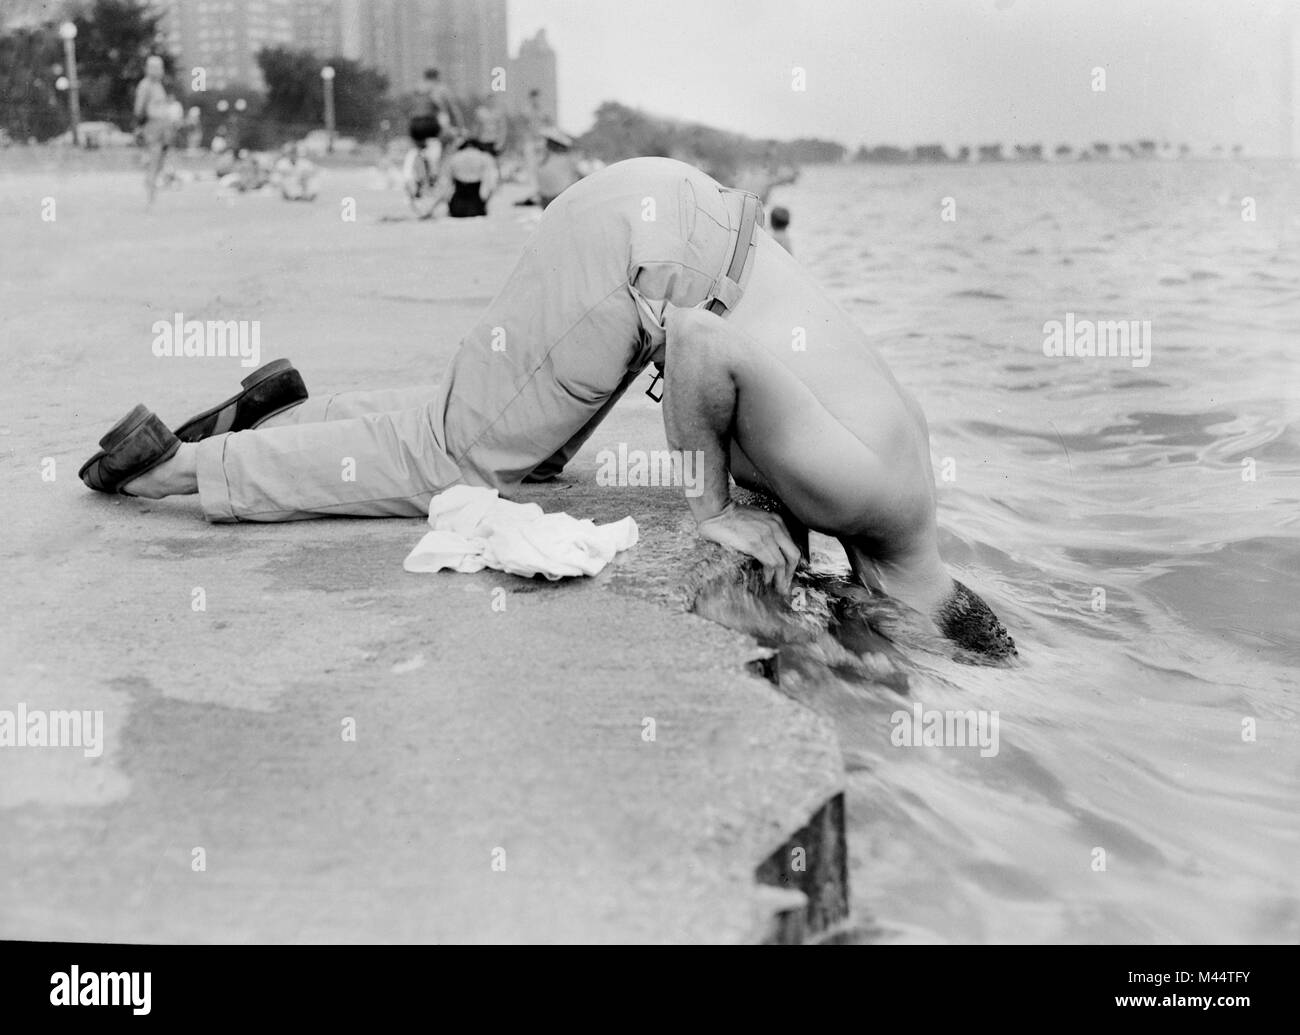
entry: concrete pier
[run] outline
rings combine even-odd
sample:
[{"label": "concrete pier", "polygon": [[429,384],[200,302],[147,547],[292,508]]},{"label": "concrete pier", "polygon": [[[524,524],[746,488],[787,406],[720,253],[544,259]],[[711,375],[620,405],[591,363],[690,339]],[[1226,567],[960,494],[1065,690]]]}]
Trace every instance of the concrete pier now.
[{"label": "concrete pier", "polygon": [[0,172],[0,481],[3,485],[4,633],[0,645],[0,710],[102,712],[100,754],[73,747],[0,746],[0,938],[170,942],[797,942],[828,928],[845,910],[841,757],[830,725],[761,678],[763,652],[752,640],[685,611],[681,593],[699,559],[680,488],[599,486],[596,457],[603,448],[665,449],[657,406],[631,392],[557,484],[530,487],[524,498],[600,522],[633,515],[643,541],[598,578],[553,584],[492,573],[409,575],[401,561],[425,529],[421,521],[341,519],[279,525],[207,526],[194,498],[156,502],[92,495],[75,476],[100,434],[139,401],[173,424],[229,395],[247,371],[231,358],[160,359],[151,354],[152,322],[173,317],[261,321],[262,358],[291,357],[314,393],[436,382],[460,335],[505,278],[534,218],[501,199],[487,221],[409,221],[400,194],[368,191],[363,171],[334,171],[313,206],[268,196],[218,200],[209,181],[164,194],[148,213],[134,173]]}]

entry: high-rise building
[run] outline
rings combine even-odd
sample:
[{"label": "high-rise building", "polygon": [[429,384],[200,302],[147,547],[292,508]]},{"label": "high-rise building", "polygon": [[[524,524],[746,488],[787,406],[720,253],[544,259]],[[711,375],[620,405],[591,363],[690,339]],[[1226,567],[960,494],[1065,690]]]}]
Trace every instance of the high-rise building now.
[{"label": "high-rise building", "polygon": [[425,69],[438,67],[442,79],[459,95],[485,94],[490,88],[494,68],[506,69],[508,60],[506,0],[377,0],[354,7],[345,1],[342,20],[344,37],[347,43],[344,53],[384,72],[389,78],[391,91],[399,94],[421,88]]},{"label": "high-rise building", "polygon": [[500,69],[504,77],[509,61],[505,0],[435,0],[429,27],[434,50],[434,63],[455,92],[465,95],[484,95],[490,91],[495,69]]},{"label": "high-rise building", "polygon": [[369,24],[369,11],[372,5],[364,0],[339,0],[339,32],[340,38],[339,51],[342,56],[361,62],[363,55],[363,44]]},{"label": "high-rise building", "polygon": [[509,111],[517,113],[526,111],[530,90],[537,89],[540,94],[539,99],[542,111],[554,123],[558,123],[558,98],[556,64],[556,54],[547,41],[545,30],[541,28],[534,36],[521,42],[518,54],[510,63],[507,95]]},{"label": "high-rise building", "polygon": [[292,45],[297,48],[310,50],[319,57],[326,58],[342,54],[342,13],[339,0],[292,0],[291,15]]},{"label": "high-rise building", "polygon": [[510,109],[522,110],[529,87],[540,88],[547,112],[555,116],[555,58],[542,33],[522,46],[519,58],[512,61],[508,53],[506,0],[158,0],[168,45],[183,70],[204,66],[210,90],[242,85],[260,89],[263,85],[255,55],[264,45],[309,49],[321,58],[337,55],[352,58],[387,75],[391,93],[400,94],[421,89],[425,69],[435,67],[455,94],[466,97],[486,95],[504,72]]},{"label": "high-rise building", "polygon": [[293,46],[293,0],[164,0],[158,5],[165,13],[162,27],[170,50],[184,73],[199,66],[205,70],[207,89],[223,89],[238,86],[262,89],[264,85],[255,56],[263,47]]}]

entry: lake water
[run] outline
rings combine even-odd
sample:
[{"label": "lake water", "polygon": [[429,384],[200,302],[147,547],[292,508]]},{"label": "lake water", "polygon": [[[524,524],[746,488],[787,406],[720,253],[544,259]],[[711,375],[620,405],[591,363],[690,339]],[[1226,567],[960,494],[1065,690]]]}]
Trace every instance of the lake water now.
[{"label": "lake water", "polygon": [[[1207,942],[1300,941],[1300,735],[1297,730],[1297,576],[1300,571],[1300,368],[1300,171],[1284,162],[1218,162],[813,168],[769,201],[790,207],[794,249],[868,332],[929,415],[944,555],[955,575],[984,595],[1018,641],[1020,663],[1011,669],[965,667],[935,654],[909,651],[910,696],[841,679],[796,680],[786,689],[836,720],[850,773],[848,809],[856,940]],[[998,750],[896,745],[897,713],[919,703],[927,710],[973,709],[998,715]],[[1075,321],[1150,321],[1150,360],[1044,355],[1045,323]]]}]

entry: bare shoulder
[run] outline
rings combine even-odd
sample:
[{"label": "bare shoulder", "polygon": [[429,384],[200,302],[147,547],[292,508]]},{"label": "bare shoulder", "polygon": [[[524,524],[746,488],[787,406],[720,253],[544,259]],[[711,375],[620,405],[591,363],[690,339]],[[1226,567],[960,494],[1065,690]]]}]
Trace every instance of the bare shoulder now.
[{"label": "bare shoulder", "polygon": [[665,330],[674,329],[680,334],[701,330],[722,322],[719,317],[701,308],[668,306],[664,321]]},{"label": "bare shoulder", "polygon": [[711,344],[721,344],[730,341],[734,332],[721,317],[702,308],[694,307],[685,308],[669,306],[665,314],[663,324],[666,335],[670,340],[700,342]]}]

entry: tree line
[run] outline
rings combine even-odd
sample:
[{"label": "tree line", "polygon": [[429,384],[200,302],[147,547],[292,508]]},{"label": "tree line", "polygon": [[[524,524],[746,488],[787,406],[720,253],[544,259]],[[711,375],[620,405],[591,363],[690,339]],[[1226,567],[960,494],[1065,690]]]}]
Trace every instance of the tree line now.
[{"label": "tree line", "polygon": [[[861,146],[852,156],[854,161],[883,164],[968,162],[1043,161],[1049,158],[1042,144],[1016,144],[1008,154],[1000,142],[972,147],[963,145],[950,154],[941,144],[922,145],[908,149],[891,145]],[[1130,142],[1112,143],[1101,141],[1077,148],[1069,144],[1060,144],[1050,154],[1058,161],[1108,160],[1119,156],[1130,159],[1185,158],[1191,154],[1191,147],[1185,143],[1177,144],[1146,139]],[[1225,154],[1225,147],[1217,144],[1210,152],[1215,155]],[[1230,151],[1235,156],[1241,156],[1242,145],[1234,145]]]}]

